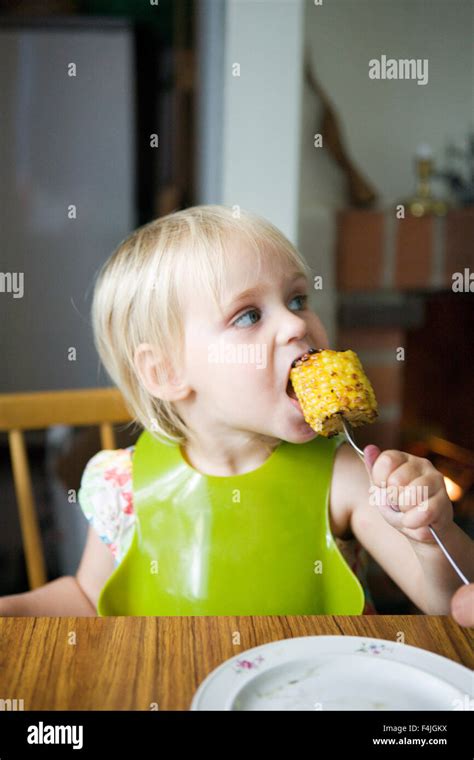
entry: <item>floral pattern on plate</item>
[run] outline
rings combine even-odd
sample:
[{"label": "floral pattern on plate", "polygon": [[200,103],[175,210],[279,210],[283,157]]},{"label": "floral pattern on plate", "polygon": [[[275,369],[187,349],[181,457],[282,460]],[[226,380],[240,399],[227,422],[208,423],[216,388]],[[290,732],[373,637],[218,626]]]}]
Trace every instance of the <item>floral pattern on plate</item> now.
[{"label": "floral pattern on plate", "polygon": [[386,644],[363,641],[358,649],[354,650],[356,652],[360,652],[368,654],[372,654],[377,655],[383,652],[392,652],[394,648],[386,645]]},{"label": "floral pattern on plate", "polygon": [[234,663],[233,668],[236,673],[248,672],[249,670],[253,670],[258,669],[261,663],[264,662],[264,658],[262,656],[258,656],[253,660],[238,660]]}]

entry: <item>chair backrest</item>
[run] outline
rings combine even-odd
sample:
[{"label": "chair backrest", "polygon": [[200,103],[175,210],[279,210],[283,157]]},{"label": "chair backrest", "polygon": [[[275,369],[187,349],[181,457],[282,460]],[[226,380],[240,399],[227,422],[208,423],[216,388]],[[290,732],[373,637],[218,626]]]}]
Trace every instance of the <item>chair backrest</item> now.
[{"label": "chair backrest", "polygon": [[105,449],[115,449],[115,441],[113,424],[128,422],[131,418],[120,392],[114,388],[73,390],[11,394],[0,394],[0,431],[8,433],[13,476],[29,584],[31,590],[47,583],[44,555],[33,492],[27,452],[23,431],[47,428],[54,425],[87,426],[100,426],[101,445]]}]

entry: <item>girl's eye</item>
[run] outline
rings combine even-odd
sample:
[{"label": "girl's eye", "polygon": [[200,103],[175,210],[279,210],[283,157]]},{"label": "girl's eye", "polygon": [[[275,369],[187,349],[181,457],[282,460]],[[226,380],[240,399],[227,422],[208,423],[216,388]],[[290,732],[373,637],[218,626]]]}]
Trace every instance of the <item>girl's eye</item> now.
[{"label": "girl's eye", "polygon": [[[259,321],[260,317],[260,313],[258,309],[250,309],[245,312],[233,322],[233,326],[242,327],[248,327]],[[306,309],[308,295],[302,294],[293,297],[290,301],[290,305],[294,301],[299,301],[299,305],[295,309],[296,311]]]},{"label": "girl's eye", "polygon": [[[259,311],[256,309],[249,309],[249,310],[236,319],[233,323],[234,326],[242,327],[246,327],[256,323],[260,317]],[[248,318],[251,321],[244,321]]]},{"label": "girl's eye", "polygon": [[299,307],[300,311],[301,310],[305,308],[307,303],[307,295],[305,295],[301,294],[296,296],[291,299],[290,304],[294,301],[296,300],[300,300],[301,304]]}]

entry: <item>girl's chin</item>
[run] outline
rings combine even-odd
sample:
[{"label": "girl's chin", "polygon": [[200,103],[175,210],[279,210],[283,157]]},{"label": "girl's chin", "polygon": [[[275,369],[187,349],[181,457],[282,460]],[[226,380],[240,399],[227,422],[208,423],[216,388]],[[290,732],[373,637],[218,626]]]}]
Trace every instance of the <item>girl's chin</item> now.
[{"label": "girl's chin", "polygon": [[299,403],[295,398],[289,397],[289,400],[294,407],[299,413],[298,428],[298,432],[301,436],[303,440],[306,440],[316,436],[316,432],[311,427],[304,419],[301,407]]},{"label": "girl's chin", "polygon": [[291,436],[286,439],[294,443],[302,443],[310,440],[316,437],[317,433],[305,422],[304,422],[297,427],[295,433],[294,431]]}]

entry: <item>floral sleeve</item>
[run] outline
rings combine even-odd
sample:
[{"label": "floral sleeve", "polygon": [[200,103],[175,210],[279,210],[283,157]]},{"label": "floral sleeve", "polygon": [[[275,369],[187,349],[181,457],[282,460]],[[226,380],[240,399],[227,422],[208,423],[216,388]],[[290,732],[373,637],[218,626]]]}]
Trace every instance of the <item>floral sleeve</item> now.
[{"label": "floral sleeve", "polygon": [[133,535],[135,519],[132,497],[132,468],[131,463],[134,446],[128,448],[115,450],[102,450],[89,460],[83,473],[78,498],[82,511],[103,542],[108,545],[118,565],[128,550]]}]

